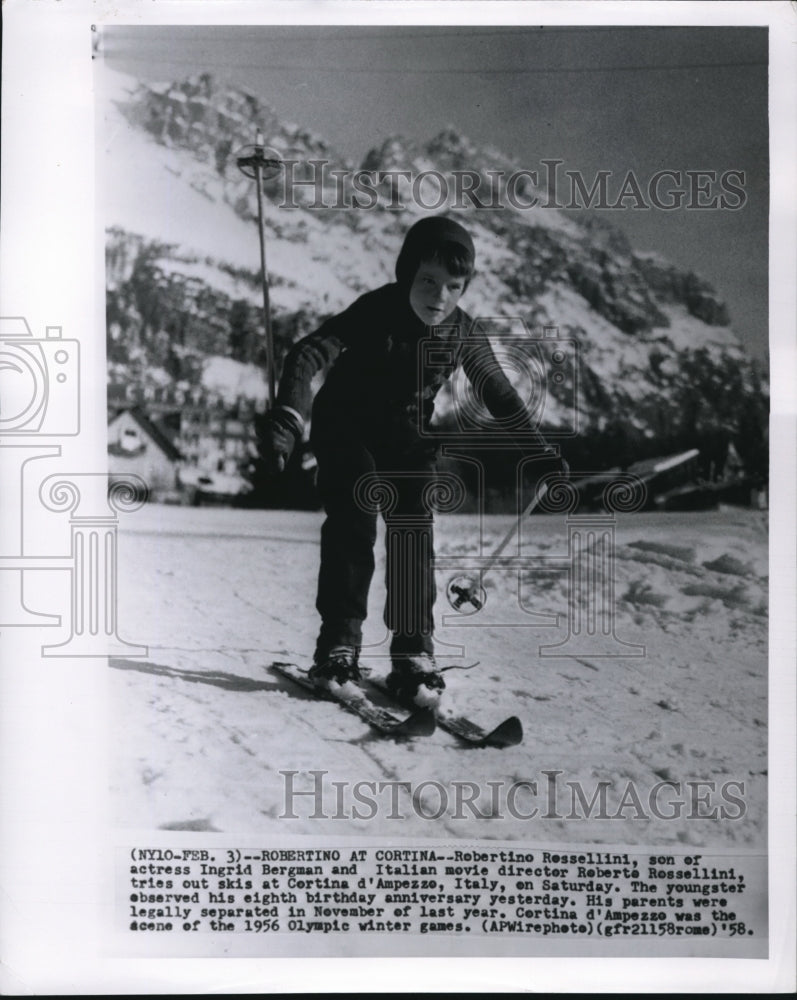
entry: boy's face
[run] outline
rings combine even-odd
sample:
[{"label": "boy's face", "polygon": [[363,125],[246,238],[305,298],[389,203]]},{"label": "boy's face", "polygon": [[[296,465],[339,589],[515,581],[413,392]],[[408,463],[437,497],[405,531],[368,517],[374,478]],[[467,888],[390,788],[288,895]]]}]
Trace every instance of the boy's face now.
[{"label": "boy's face", "polygon": [[433,261],[425,261],[420,264],[410,289],[409,296],[410,304],[414,312],[423,323],[428,326],[439,324],[454,310],[465,289],[467,279],[452,275],[443,264]]}]

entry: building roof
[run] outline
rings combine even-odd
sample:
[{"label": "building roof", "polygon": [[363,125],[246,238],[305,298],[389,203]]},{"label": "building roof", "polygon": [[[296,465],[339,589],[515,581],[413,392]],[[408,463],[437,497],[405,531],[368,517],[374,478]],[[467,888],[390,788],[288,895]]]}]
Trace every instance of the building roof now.
[{"label": "building roof", "polygon": [[171,461],[177,461],[183,458],[182,454],[176,446],[158,425],[148,418],[142,409],[136,405],[132,407],[123,407],[116,410],[109,417],[108,423],[110,424],[119,416],[125,412],[129,413],[142,430],[164,453]]}]

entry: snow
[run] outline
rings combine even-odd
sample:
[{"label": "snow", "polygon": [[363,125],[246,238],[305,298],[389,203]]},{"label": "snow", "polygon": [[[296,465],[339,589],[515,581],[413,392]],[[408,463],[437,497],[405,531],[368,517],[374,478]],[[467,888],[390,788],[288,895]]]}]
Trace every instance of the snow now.
[{"label": "snow", "polygon": [[208,357],[205,361],[201,380],[204,387],[221,395],[225,402],[232,406],[240,396],[253,401],[258,405],[263,405],[268,398],[268,390],[263,370],[254,364],[238,362],[233,359],[216,355]]},{"label": "snow", "polygon": [[159,145],[140,132],[129,128],[116,134],[108,150],[103,170],[105,181],[105,219],[108,226],[118,225],[129,231],[202,253],[250,269],[257,266],[257,232],[255,226],[240,219],[222,202],[213,202],[190,185],[181,181],[181,168],[174,165],[190,159],[187,155]]},{"label": "snow", "polygon": [[246,481],[239,475],[227,474],[217,471],[207,472],[199,468],[187,467],[183,466],[179,471],[179,478],[181,485],[197,488],[209,493],[233,498],[245,492],[250,488]]},{"label": "snow", "polygon": [[262,287],[258,274],[253,280],[247,281],[225,272],[206,260],[192,260],[181,258],[174,259],[164,256],[157,259],[157,266],[165,274],[173,274],[202,282],[227,295],[234,300],[245,300],[257,306],[262,306]]},{"label": "snow", "polygon": [[[375,735],[363,722],[334,704],[314,699],[266,667],[279,658],[309,666],[317,624],[313,608],[321,514],[150,505],[124,521],[120,534],[120,634],[149,646],[147,658],[109,661],[116,752],[112,777],[115,820],[126,827],[290,834],[487,838],[564,843],[616,843],[766,849],[767,693],[767,529],[765,512],[736,509],[690,514],[617,515],[614,578],[616,601],[615,635],[624,642],[645,645],[645,657],[543,657],[537,647],[563,639],[565,629],[541,625],[524,611],[567,616],[567,578],[560,566],[568,550],[566,521],[556,514],[533,517],[523,525],[523,555],[548,558],[545,570],[496,570],[484,579],[487,600],[480,622],[454,614],[443,594],[449,571],[438,568],[438,653],[443,664],[480,666],[447,672],[446,703],[488,726],[516,713],[525,725],[525,743],[512,749],[468,749],[440,728],[430,737],[399,744]],[[616,797],[632,780],[643,797],[660,781],[743,781],[746,812],[741,818],[603,819],[454,817],[449,811],[434,823],[409,811],[401,823],[381,813],[372,820],[285,818],[282,770],[325,770],[329,781],[489,782],[542,781],[542,770],[562,770],[562,781],[580,781],[588,795],[603,780]],[[511,522],[507,516],[478,517],[452,514],[437,517],[438,559],[490,552]],[[383,544],[381,540],[366,632],[366,662],[378,673],[387,672],[382,615]]]},{"label": "snow", "polygon": [[653,338],[658,336],[667,337],[678,350],[682,350],[702,346],[714,347],[728,351],[741,358],[742,353],[738,337],[730,328],[710,326],[688,313],[685,307],[677,304],[670,304],[663,308],[670,321],[670,326],[665,328],[653,328],[648,337]]}]

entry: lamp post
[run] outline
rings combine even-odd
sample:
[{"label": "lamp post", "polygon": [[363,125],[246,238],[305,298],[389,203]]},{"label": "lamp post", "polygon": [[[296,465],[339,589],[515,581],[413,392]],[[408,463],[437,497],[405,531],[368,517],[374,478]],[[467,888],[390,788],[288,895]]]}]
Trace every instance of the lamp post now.
[{"label": "lamp post", "polygon": [[265,148],[262,131],[258,130],[255,143],[240,150],[236,156],[237,166],[244,175],[255,180],[257,196],[264,323],[266,346],[268,388],[268,408],[273,407],[276,390],[276,371],[273,334],[271,324],[269,288],[266,261],[265,234],[265,223],[263,207],[263,182],[277,176],[282,166],[282,162],[273,151]]}]

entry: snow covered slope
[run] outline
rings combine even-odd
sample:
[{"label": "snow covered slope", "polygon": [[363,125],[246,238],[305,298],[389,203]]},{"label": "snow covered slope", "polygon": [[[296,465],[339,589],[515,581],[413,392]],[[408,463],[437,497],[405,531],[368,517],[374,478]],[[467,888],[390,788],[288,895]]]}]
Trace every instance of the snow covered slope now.
[{"label": "snow covered slope", "polygon": [[[521,626],[460,627],[442,593],[438,601],[438,653],[444,665],[479,663],[473,670],[447,672],[447,702],[488,726],[517,713],[525,729],[525,742],[515,748],[469,750],[446,732],[403,744],[374,736],[367,725],[334,704],[316,700],[266,668],[275,659],[310,664],[317,625],[313,606],[321,515],[313,513],[148,506],[127,520],[120,534],[120,618],[126,638],[150,645],[146,659],[111,659],[114,813],[119,825],[151,829],[243,831],[278,837],[301,835],[481,838],[530,842],[664,844],[765,849],[767,777],[767,566],[766,513],[748,510],[697,514],[620,515],[615,566],[616,633],[623,641],[645,645],[643,658],[540,657],[539,646],[562,639],[563,628],[542,627],[520,614]],[[326,770],[328,781],[437,782],[452,794],[444,815],[432,822],[413,811],[410,794],[400,795],[401,822],[384,809],[371,820],[312,818],[300,801],[297,820],[281,819],[286,795],[280,770]],[[507,812],[484,819],[454,808],[454,781],[480,782],[484,808],[489,782],[536,781],[545,788],[544,770],[561,770],[558,814],[525,820]],[[646,816],[649,791],[670,780],[688,797],[688,781],[742,782],[745,808],[731,819],[713,815]],[[495,545],[509,524],[508,516],[486,517],[481,533],[476,516],[454,514],[438,517],[438,553],[464,557]],[[567,616],[567,578],[548,571],[525,574],[523,602],[530,611]],[[524,528],[523,555],[552,557],[568,552],[564,517],[532,517]],[[379,541],[364,660],[377,673],[387,672],[381,612],[384,547]],[[497,572],[486,578],[487,604],[503,616],[517,608],[517,575]],[[609,818],[572,809],[566,781],[579,782],[587,798],[605,781]],[[616,812],[630,782],[644,805]],[[435,813],[438,792],[428,785],[429,813]],[[528,813],[532,803],[521,795],[517,812]]]}]

